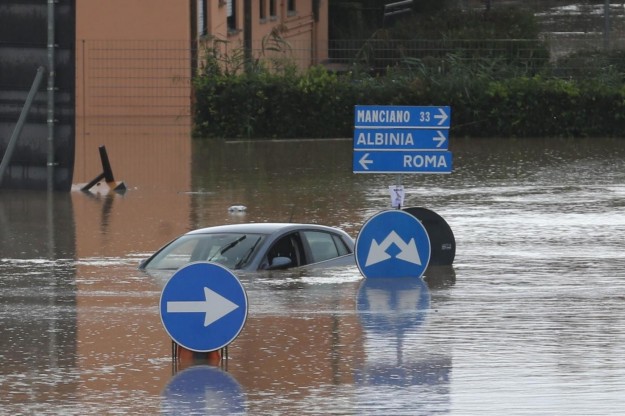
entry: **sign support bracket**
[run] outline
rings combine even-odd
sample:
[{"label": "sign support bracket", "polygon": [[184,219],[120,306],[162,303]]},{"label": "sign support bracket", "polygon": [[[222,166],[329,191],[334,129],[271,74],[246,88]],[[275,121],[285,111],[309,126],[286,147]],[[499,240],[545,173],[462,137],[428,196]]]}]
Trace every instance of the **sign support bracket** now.
[{"label": "sign support bracket", "polygon": [[[402,174],[397,174],[396,177],[396,184],[398,187],[402,187]],[[400,210],[402,209],[402,202],[400,201],[401,202],[397,205],[397,209]]]}]

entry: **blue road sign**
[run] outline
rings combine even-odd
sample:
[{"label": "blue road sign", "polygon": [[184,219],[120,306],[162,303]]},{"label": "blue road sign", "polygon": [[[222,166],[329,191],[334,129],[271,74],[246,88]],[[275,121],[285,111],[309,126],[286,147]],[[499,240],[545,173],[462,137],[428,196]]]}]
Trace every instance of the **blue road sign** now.
[{"label": "blue road sign", "polygon": [[246,292],[240,282],[232,272],[219,264],[203,262],[198,262],[182,267],[166,283],[161,293],[160,306],[161,319],[166,331],[175,342],[187,349],[199,352],[205,352],[218,350],[226,346],[236,338],[244,326],[247,316],[248,305]]},{"label": "blue road sign", "polygon": [[447,174],[452,172],[452,153],[448,151],[376,151],[354,150],[353,155],[353,173],[440,173]]},{"label": "blue road sign", "polygon": [[354,150],[447,150],[449,129],[426,129],[404,128],[360,128],[356,127],[354,131]]},{"label": "blue road sign", "polygon": [[397,278],[412,277],[421,278],[429,262],[431,251],[429,236],[420,221],[406,212],[399,210],[390,210],[378,213],[369,219],[362,227],[356,240],[355,251],[356,263],[362,275],[367,278]]},{"label": "blue road sign", "polygon": [[400,127],[431,128],[448,129],[450,125],[451,111],[450,106],[355,106],[355,118],[354,125],[357,127]]}]

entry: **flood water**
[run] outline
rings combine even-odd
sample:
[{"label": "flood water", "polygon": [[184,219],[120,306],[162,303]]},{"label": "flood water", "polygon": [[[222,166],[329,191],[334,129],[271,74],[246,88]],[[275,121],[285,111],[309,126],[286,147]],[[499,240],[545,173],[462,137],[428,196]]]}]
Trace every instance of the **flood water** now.
[{"label": "flood water", "polygon": [[[351,173],[352,144],[350,140],[206,144],[198,143],[159,155],[159,146],[148,146],[140,152],[125,152],[122,144],[108,146],[115,175],[129,187],[124,194],[102,192],[59,194],[1,191],[0,199],[0,414],[72,414],[427,415],[617,415],[625,409],[625,173],[625,147],[619,139],[545,140],[515,139],[451,139],[455,171],[450,175],[372,175]],[[225,223],[273,221],[315,222],[341,227],[354,236],[370,216],[391,206],[387,187],[400,182],[406,189],[408,206],[426,207],[443,216],[453,230],[457,245],[454,266],[428,269],[425,281],[415,279],[386,282],[362,278],[356,266],[343,269],[276,272],[240,277],[249,301],[248,319],[240,335],[230,344],[224,365],[172,366],[170,341],[160,321],[158,305],[163,281],[137,270],[137,263],[173,237],[192,228]],[[77,179],[87,181],[100,172],[87,164]],[[240,204],[247,206],[246,213],[230,214],[227,207]]]}]

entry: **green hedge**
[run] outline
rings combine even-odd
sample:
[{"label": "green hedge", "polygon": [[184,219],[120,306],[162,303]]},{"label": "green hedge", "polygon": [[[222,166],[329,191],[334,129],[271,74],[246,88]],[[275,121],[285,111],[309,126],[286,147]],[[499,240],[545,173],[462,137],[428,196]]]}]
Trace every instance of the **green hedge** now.
[{"label": "green hedge", "polygon": [[[489,85],[487,93],[491,107],[490,112],[483,111],[489,124],[488,135],[526,137],[531,136],[540,137],[620,136],[625,134],[624,116],[625,90],[622,88],[615,90],[597,83],[580,82],[563,80],[547,80],[536,77],[505,80]],[[467,131],[462,134],[477,135],[478,131]]]},{"label": "green hedge", "polygon": [[195,81],[195,135],[199,137],[234,138],[306,138],[351,137],[353,133],[354,105],[450,105],[452,109],[452,134],[456,136],[483,137],[491,136],[510,137],[548,137],[625,136],[625,86],[618,87],[591,80],[568,80],[533,77],[518,77],[496,80],[468,73],[462,77],[456,75],[442,78],[422,77],[411,75],[360,78],[330,73],[321,68],[315,68],[302,75],[272,75],[265,73],[255,74],[202,76]]},{"label": "green hedge", "polygon": [[[227,41],[215,39],[206,52],[203,73],[194,80],[194,133],[199,137],[236,138],[320,138],[353,136],[354,105],[450,105],[452,109],[452,134],[456,136],[544,137],[625,136],[625,51],[583,51],[555,60],[550,60],[547,45],[538,39],[538,27],[532,12],[514,8],[487,11],[447,9],[433,13],[417,13],[412,17],[397,21],[390,27],[376,30],[356,48],[336,48],[342,51],[348,50],[353,56],[333,57],[349,66],[352,72],[336,74],[317,67],[300,74],[292,61],[268,58],[246,63],[243,50],[230,48],[231,55],[222,55],[220,46]],[[276,33],[263,41],[262,56],[266,50],[289,52],[289,43]],[[350,2],[340,2],[341,7],[363,11]]]}]

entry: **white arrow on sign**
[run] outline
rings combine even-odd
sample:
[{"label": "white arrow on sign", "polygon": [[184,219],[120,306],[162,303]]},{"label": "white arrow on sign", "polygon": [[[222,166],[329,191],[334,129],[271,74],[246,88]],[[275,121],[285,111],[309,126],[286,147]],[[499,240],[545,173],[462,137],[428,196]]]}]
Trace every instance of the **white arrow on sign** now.
[{"label": "white arrow on sign", "polygon": [[422,265],[421,261],[414,238],[413,238],[407,243],[393,230],[379,245],[375,239],[373,239],[366,261],[365,267],[387,260],[391,257],[386,251],[393,243],[401,250],[395,257],[402,260],[413,263],[417,265]]},{"label": "white arrow on sign", "polygon": [[436,143],[437,141],[436,147],[438,148],[442,146],[445,142],[447,140],[446,138],[440,130],[437,130],[437,136],[433,137],[433,139]]},{"label": "white arrow on sign", "polygon": [[446,112],[441,108],[438,108],[439,112],[439,115],[434,115],[435,120],[436,119],[439,119],[438,125],[441,125],[447,120],[448,116]]},{"label": "white arrow on sign", "polygon": [[365,153],[359,161],[360,164],[364,170],[368,170],[369,169],[368,165],[374,162],[371,160],[367,159],[369,155],[369,153]]},{"label": "white arrow on sign", "polygon": [[238,308],[239,306],[215,292],[204,286],[205,301],[167,301],[167,313],[205,313],[204,327],[205,327],[218,320]]}]

